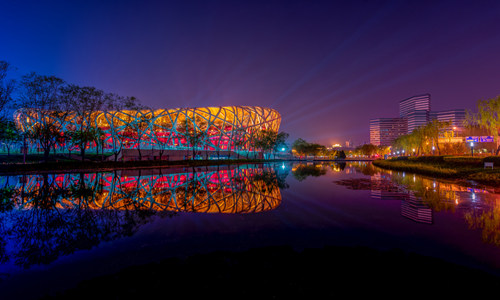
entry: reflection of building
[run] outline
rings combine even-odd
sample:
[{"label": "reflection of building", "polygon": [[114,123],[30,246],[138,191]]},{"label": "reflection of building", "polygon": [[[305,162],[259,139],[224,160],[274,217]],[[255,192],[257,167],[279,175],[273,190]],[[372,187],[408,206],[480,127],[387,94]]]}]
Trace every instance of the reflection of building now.
[{"label": "reflection of building", "polygon": [[[16,111],[14,119],[18,126],[23,132],[51,124],[58,133],[67,133],[89,128],[99,128],[102,132],[102,138],[104,142],[104,150],[110,152],[118,152],[122,149],[184,150],[192,148],[208,151],[244,151],[253,150],[250,142],[261,130],[270,130],[278,133],[281,119],[280,115],[277,111],[267,108],[244,106],[231,106],[227,107],[216,107],[146,110],[98,111],[80,115],[74,112],[65,112],[45,111],[30,109],[21,109]],[[89,147],[97,147],[94,142]]]},{"label": "reflection of building", "polygon": [[[17,195],[23,195],[19,202],[25,208],[35,205],[37,197],[46,196],[43,191],[51,191],[50,199],[56,208],[74,209],[131,210],[146,210],[180,212],[226,213],[255,213],[275,209],[281,202],[281,195],[274,169],[248,166],[241,166],[232,168],[203,167],[196,171],[190,169],[166,170],[125,170],[114,173],[100,173],[86,174],[82,177],[78,174],[57,174],[45,179],[42,175],[28,175],[24,184],[16,187],[23,190]],[[86,198],[81,199],[80,189],[86,193]]]},{"label": "reflection of building", "polygon": [[428,224],[432,224],[433,218],[432,213],[432,209],[425,204],[421,198],[416,197],[411,191],[409,195],[401,204],[401,212],[403,216],[416,222]]},{"label": "reflection of building", "polygon": [[400,118],[379,118],[370,120],[370,143],[377,146],[386,145],[391,145],[394,141],[398,137],[407,133],[407,124],[405,120]]},{"label": "reflection of building", "polygon": [[390,179],[386,179],[384,175],[379,173],[371,176],[371,197],[375,199],[384,200],[401,200],[401,214],[405,217],[414,221],[427,224],[432,224],[432,210],[424,202],[420,197],[416,197],[412,191],[391,181]]}]

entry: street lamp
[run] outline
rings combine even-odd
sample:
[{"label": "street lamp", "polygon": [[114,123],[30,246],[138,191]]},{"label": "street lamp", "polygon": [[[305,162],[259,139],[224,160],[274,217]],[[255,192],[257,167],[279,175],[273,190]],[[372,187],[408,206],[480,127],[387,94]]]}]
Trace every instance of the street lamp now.
[{"label": "street lamp", "polygon": [[415,149],[411,149],[413,150],[413,154],[415,157]]},{"label": "street lamp", "polygon": [[472,157],[474,152],[473,151],[474,146],[474,142],[470,142],[471,151],[471,155]]},{"label": "street lamp", "polygon": [[433,156],[435,153],[434,154],[435,149],[435,146],[433,144],[432,148]]}]

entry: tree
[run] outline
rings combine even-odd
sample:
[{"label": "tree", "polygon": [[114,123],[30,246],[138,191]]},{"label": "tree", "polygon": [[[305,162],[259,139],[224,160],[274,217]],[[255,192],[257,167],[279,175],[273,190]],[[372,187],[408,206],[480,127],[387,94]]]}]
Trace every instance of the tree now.
[{"label": "tree", "polygon": [[22,107],[26,109],[27,113],[31,114],[36,123],[24,132],[25,137],[29,138],[33,143],[37,143],[43,149],[44,155],[44,160],[47,161],[49,157],[50,151],[55,145],[59,136],[61,135],[62,127],[69,111],[61,99],[61,87],[65,84],[63,80],[54,76],[50,76],[40,75],[33,72],[22,77],[20,85],[21,88],[19,96],[16,100],[18,107]]},{"label": "tree", "polygon": [[300,156],[306,156],[306,155],[315,157],[321,153],[325,153],[327,149],[326,148],[325,146],[315,143],[309,143],[304,140],[300,138],[299,138],[292,143],[292,149],[296,151],[299,155]]},{"label": "tree", "polygon": [[466,121],[469,125],[476,124],[482,128],[488,131],[491,136],[493,136],[497,147],[496,151],[496,155],[498,155],[500,151],[500,141],[499,137],[500,121],[500,95],[495,98],[487,99],[489,100],[477,100],[477,106],[478,112],[474,114],[468,111]]},{"label": "tree", "polygon": [[187,143],[192,149],[192,159],[195,159],[196,155],[196,149],[200,147],[202,143],[206,139],[207,123],[203,118],[197,115],[195,116],[186,113],[185,117],[177,126],[177,130],[183,134],[186,139]]},{"label": "tree", "polygon": [[142,147],[142,143],[147,132],[150,128],[151,120],[153,115],[150,113],[143,114],[141,111],[137,111],[134,116],[130,116],[127,123],[126,123],[124,135],[133,141],[134,145],[133,147],[138,150],[139,160],[142,160],[142,153],[141,151]]},{"label": "tree", "polygon": [[308,143],[308,145],[306,147],[306,154],[313,157],[314,158],[320,154],[320,153],[325,151],[326,149],[326,147],[322,145],[315,143]]},{"label": "tree", "polygon": [[434,120],[430,122],[425,126],[426,135],[438,152],[438,155],[441,155],[441,151],[440,147],[439,140],[440,135],[445,134],[444,129],[448,128],[451,124],[450,122],[443,122],[436,120]]},{"label": "tree", "polygon": [[[7,107],[11,104],[13,100],[12,98],[12,94],[15,90],[16,84],[15,80],[11,79],[7,79],[8,70],[12,68],[9,63],[5,61],[0,61],[0,113],[4,113]],[[0,116],[3,117],[5,116]]]},{"label": "tree", "polygon": [[233,141],[233,146],[234,144],[235,151],[241,151],[241,150],[244,146],[246,142],[245,138],[246,134],[246,129],[242,127],[235,127],[232,132],[232,136],[231,140]]},{"label": "tree", "polygon": [[[172,141],[172,135],[173,123],[170,116],[162,116],[157,118],[154,122],[153,126],[155,134],[155,142],[159,150],[160,161],[161,160],[164,152],[169,146]],[[166,138],[165,135],[169,135]]]},{"label": "tree", "polygon": [[96,142],[98,138],[98,131],[96,130],[95,117],[103,108],[106,100],[104,92],[93,87],[82,87],[72,84],[62,87],[62,96],[67,106],[71,111],[76,124],[70,135],[74,144],[79,146],[82,162],[85,158],[85,151],[91,142]]},{"label": "tree", "polygon": [[135,110],[143,110],[147,108],[143,105],[140,102],[136,97],[130,96],[121,96],[117,94],[111,93],[105,93],[104,98],[103,109],[107,111]]},{"label": "tree", "polygon": [[8,156],[10,156],[10,151],[12,144],[20,141],[21,140],[21,136],[16,127],[14,122],[9,120],[4,120],[0,119],[0,140],[5,146],[7,150]]},{"label": "tree", "polygon": [[292,143],[292,149],[296,151],[299,155],[299,156],[303,156],[307,154],[306,153],[308,143],[304,140],[301,138],[299,138]]},{"label": "tree", "polygon": [[277,133],[271,130],[262,130],[258,132],[255,136],[254,145],[255,148],[259,149],[263,152],[268,153],[272,152],[276,144],[277,134]]},{"label": "tree", "polygon": [[[111,114],[114,117],[117,112],[125,110],[137,111],[142,110],[147,108],[141,104],[137,98],[133,97],[126,97],[122,96],[112,93],[107,93],[104,96],[104,100],[103,109],[107,114]],[[112,133],[110,137],[112,145],[112,151],[114,155],[114,160],[117,161],[119,155],[123,148],[125,143],[124,139],[128,139],[129,137],[125,131],[118,125],[113,122],[110,122],[110,129],[111,133]]]},{"label": "tree", "polygon": [[376,154],[378,149],[377,146],[376,146],[372,144],[366,144],[359,146],[355,149],[358,151],[363,155],[370,156],[374,155]]},{"label": "tree", "polygon": [[279,132],[276,136],[276,140],[275,138],[273,149],[274,153],[281,151],[284,147],[286,150],[286,140],[288,139],[289,135],[288,133],[284,132]]}]

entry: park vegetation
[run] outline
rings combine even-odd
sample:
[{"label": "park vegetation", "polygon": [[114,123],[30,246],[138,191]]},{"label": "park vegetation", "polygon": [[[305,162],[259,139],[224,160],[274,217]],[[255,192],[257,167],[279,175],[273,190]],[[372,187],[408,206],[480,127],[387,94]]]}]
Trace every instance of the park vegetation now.
[{"label": "park vegetation", "polygon": [[475,129],[473,128],[485,130],[488,134],[494,138],[494,142],[496,146],[495,155],[498,155],[500,151],[500,138],[499,134],[500,126],[500,95],[490,99],[484,100],[482,99],[477,101],[477,112],[467,111],[466,120],[466,124],[468,128]]},{"label": "park vegetation", "polygon": [[[18,79],[13,79],[9,76],[13,68],[8,62],[0,61],[0,144],[7,153],[6,162],[10,160],[11,151],[15,146],[23,155],[23,162],[27,162],[28,145],[34,145],[31,155],[42,153],[44,163],[53,160],[66,152],[68,158],[86,160],[90,155],[85,151],[91,148],[97,151],[91,155],[101,154],[101,161],[105,158],[105,136],[102,130],[92,124],[96,112],[103,111],[134,110],[149,109],[136,98],[109,93],[91,86],[81,86],[69,83],[55,76],[40,75],[34,72],[23,75]],[[245,146],[254,150],[263,152],[267,158],[274,156],[283,149],[288,148],[286,141],[288,134],[284,132],[279,133],[269,130],[263,130],[251,140],[242,141],[245,133],[238,129],[233,129],[232,135],[236,137],[235,148],[240,149]],[[17,128],[12,118],[13,111],[19,108],[31,108],[49,112],[52,119],[63,120],[71,113],[75,119],[75,125],[70,128],[60,128],[64,122],[53,122],[48,118],[43,118],[34,126],[28,130],[23,132]],[[202,120],[192,120],[187,118],[184,123],[178,124],[176,129],[181,132],[191,147],[192,153],[191,158],[195,159],[198,150],[201,146],[202,141],[206,139],[207,123]],[[128,127],[118,138],[134,143],[140,161],[142,155],[141,142],[149,128],[147,119],[133,119],[128,123]],[[116,162],[123,147],[130,146],[111,138],[113,145],[112,150],[107,151],[109,155],[113,155]],[[158,145],[161,156],[169,145]]]}]

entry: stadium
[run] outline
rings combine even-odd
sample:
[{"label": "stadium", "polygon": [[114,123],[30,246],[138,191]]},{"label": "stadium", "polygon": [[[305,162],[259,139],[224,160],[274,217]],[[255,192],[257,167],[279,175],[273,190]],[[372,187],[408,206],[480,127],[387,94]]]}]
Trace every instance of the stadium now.
[{"label": "stadium", "polygon": [[[236,157],[256,152],[251,142],[263,129],[278,133],[281,119],[280,114],[274,109],[252,106],[227,106],[220,107],[186,108],[147,110],[98,111],[86,113],[46,111],[35,109],[24,108],[16,111],[14,115],[16,126],[23,132],[33,131],[34,128],[49,124],[56,129],[58,135],[63,136],[67,133],[82,131],[92,128],[98,129],[99,139],[88,144],[87,149],[94,150],[101,147],[104,152],[119,154],[122,159],[160,159],[187,158],[191,155],[189,150],[196,150],[198,155],[209,157],[232,155]],[[71,141],[61,139],[57,147],[78,151],[78,145],[68,145]],[[32,140],[29,146],[33,149],[40,148],[36,140]]]}]

